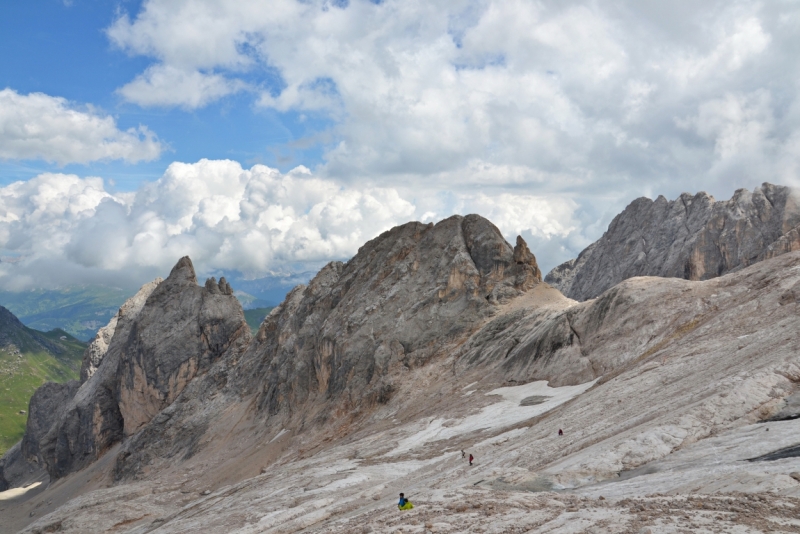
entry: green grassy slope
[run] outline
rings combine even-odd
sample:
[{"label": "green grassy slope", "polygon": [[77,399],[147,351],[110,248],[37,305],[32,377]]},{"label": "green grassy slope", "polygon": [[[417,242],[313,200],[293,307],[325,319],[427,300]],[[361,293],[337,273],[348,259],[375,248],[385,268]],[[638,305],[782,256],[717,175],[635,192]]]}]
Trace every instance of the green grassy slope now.
[{"label": "green grassy slope", "polygon": [[245,318],[247,322],[250,327],[254,336],[264,319],[270,312],[274,307],[266,307],[264,308],[256,308],[248,310],[244,310]]},{"label": "green grassy slope", "polygon": [[0,306],[0,455],[15,443],[20,440],[24,432],[27,419],[28,402],[34,391],[45,381],[62,382],[78,378],[82,357],[86,344],[62,330],[55,330],[45,333],[24,326],[7,310]]}]

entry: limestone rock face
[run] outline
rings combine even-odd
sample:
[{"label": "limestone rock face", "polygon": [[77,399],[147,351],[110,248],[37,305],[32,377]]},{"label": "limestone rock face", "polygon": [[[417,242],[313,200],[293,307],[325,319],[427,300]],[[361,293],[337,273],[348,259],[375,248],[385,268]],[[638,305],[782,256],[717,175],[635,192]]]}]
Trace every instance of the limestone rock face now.
[{"label": "limestone rock face", "polygon": [[75,394],[80,384],[77,380],[61,384],[50,382],[46,383],[36,390],[29,403],[28,417],[25,434],[20,442],[0,460],[0,491],[13,487],[18,487],[39,477],[45,473],[45,465],[40,449],[40,442],[51,427],[62,416],[66,406]]},{"label": "limestone rock face", "polygon": [[100,328],[94,339],[90,343],[84,353],[80,375],[81,384],[92,376],[97,369],[106,353],[120,317],[126,317],[132,320],[140,312],[146,300],[156,287],[163,281],[160,277],[142,286],[135,295],[126,301],[112,318],[106,326]]},{"label": "limestone rock face", "polygon": [[44,465],[39,444],[54,423],[60,419],[68,403],[74,396],[81,383],[77,381],[72,381],[65,383],[46,383],[36,390],[29,403],[29,416],[24,437],[22,441],[22,453],[29,459],[40,465]]},{"label": "limestone rock face", "polygon": [[692,280],[704,280],[737,270],[762,260],[800,249],[800,194],[794,189],[765,183],[751,192],[740,188],[729,201],[715,201],[710,195],[701,192],[695,195],[683,194],[677,200],[669,201],[660,196],[655,201],[645,198],[637,199],[612,221],[602,238],[588,247],[576,258],[553,269],[544,279],[569,297],[578,300],[593,298],[622,281],[635,276],[677,277]]},{"label": "limestone rock face", "polygon": [[266,380],[259,398],[260,406],[273,414],[285,408],[299,409],[309,399],[322,397],[353,406],[386,401],[392,394],[391,371],[419,366],[457,340],[465,337],[486,318],[494,314],[499,304],[519,295],[541,279],[535,259],[520,237],[515,251],[491,222],[477,215],[451,217],[436,224],[409,223],[392,229],[364,245],[348,263],[335,262],[328,265],[305,287],[297,287],[266,319],[243,360],[252,363],[255,369],[243,371],[247,376],[264,376]]},{"label": "limestone rock face", "polygon": [[153,290],[147,300],[145,313],[140,313],[121,349],[117,374],[117,395],[121,415],[124,421],[124,435],[131,435],[176,398],[197,373],[203,372],[226,351],[233,341],[242,336],[249,339],[249,333],[241,306],[223,277],[215,292],[198,286],[193,267],[188,257],[184,257],[178,263],[165,281]]},{"label": "limestone rock face", "polygon": [[41,450],[51,478],[58,478],[87,466],[125,437],[134,433],[174,400],[197,374],[203,372],[237,339],[250,340],[250,334],[241,307],[226,283],[215,286],[214,292],[198,286],[193,266],[188,257],[184,257],[175,266],[167,279],[148,284],[120,310],[111,341],[95,372],[90,374],[42,441]]},{"label": "limestone rock face", "polygon": [[535,257],[524,240],[521,236],[517,236],[516,243],[513,255],[513,260],[521,272],[515,282],[515,286],[527,289],[542,281],[542,275]]},{"label": "limestone rock face", "polygon": [[[365,244],[348,263],[330,262],[307,285],[294,288],[282,304],[271,312],[246,350],[229,350],[210,370],[189,385],[180,402],[172,403],[123,445],[115,467],[115,479],[136,478],[143,468],[168,456],[191,457],[215,435],[209,429],[221,424],[216,414],[234,409],[244,398],[252,399],[263,425],[276,425],[324,427],[325,420],[342,422],[391,401],[396,390],[395,379],[442,354],[448,354],[506,304],[542,280],[535,259],[520,237],[515,251],[491,222],[477,215],[451,217],[435,225],[414,222],[393,228]],[[215,295],[223,289],[209,279],[205,288]]]}]

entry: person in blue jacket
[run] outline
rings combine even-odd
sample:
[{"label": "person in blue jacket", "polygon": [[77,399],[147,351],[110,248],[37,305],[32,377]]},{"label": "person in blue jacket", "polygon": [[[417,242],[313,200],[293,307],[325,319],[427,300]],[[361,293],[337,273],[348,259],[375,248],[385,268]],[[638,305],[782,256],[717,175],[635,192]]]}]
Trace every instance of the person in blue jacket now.
[{"label": "person in blue jacket", "polygon": [[408,510],[413,508],[412,504],[409,500],[404,497],[404,493],[400,493],[399,496],[400,496],[398,504],[398,508],[401,510]]}]

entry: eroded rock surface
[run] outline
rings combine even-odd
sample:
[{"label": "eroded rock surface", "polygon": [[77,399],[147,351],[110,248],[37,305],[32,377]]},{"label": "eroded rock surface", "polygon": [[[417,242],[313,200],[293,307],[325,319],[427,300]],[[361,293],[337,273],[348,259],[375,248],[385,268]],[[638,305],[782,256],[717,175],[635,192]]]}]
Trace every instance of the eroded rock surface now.
[{"label": "eroded rock surface", "polygon": [[791,251],[800,250],[800,193],[790,188],[765,183],[751,192],[740,188],[729,201],[715,201],[713,197],[703,192],[693,195],[684,193],[677,200],[668,201],[661,195],[655,201],[645,198],[638,198],[613,220],[600,240],[586,248],[578,257],[551,270],[545,280],[570,298],[581,300],[593,298],[622,281],[635,276],[677,277],[692,280],[706,280]]},{"label": "eroded rock surface", "polygon": [[250,334],[240,305],[223,280],[214,292],[198,286],[193,266],[186,256],[178,262],[166,280],[148,284],[120,310],[110,343],[96,370],[88,376],[66,408],[65,412],[42,440],[41,449],[51,478],[58,478],[86,466],[98,458],[127,435],[133,434],[173,401],[196,375],[203,372],[238,338],[249,341]]},{"label": "eroded rock surface", "polygon": [[250,335],[241,307],[224,278],[219,281],[217,292],[198,286],[191,260],[186,257],[179,261],[165,281],[153,290],[146,303],[146,312],[139,315],[121,351],[117,376],[119,408],[123,419],[125,435],[132,435],[176,398],[197,373],[204,372],[240,337],[249,341]]},{"label": "eroded rock surface", "polygon": [[118,479],[137,475],[141,469],[164,455],[192,456],[214,420],[214,414],[244,397],[252,395],[260,415],[289,424],[322,424],[342,416],[340,423],[389,401],[395,392],[394,377],[456,347],[503,305],[542,281],[535,258],[521,237],[513,249],[494,225],[478,215],[453,216],[434,225],[415,222],[396,227],[365,244],[351,261],[328,263],[307,286],[297,286],[265,320],[251,345],[243,352],[232,351],[199,380],[191,384],[181,403],[174,403],[126,444],[115,469]]},{"label": "eroded rock surface", "polygon": [[522,238],[518,238],[516,250],[511,247],[492,223],[477,215],[451,217],[436,224],[409,223],[392,229],[364,245],[355,257],[345,264],[336,262],[327,265],[305,288],[300,287],[291,292],[284,303],[267,317],[244,359],[256,362],[257,370],[252,374],[268,377],[260,402],[272,414],[287,406],[297,409],[311,398],[343,399],[345,405],[354,406],[386,401],[392,392],[392,383],[387,379],[392,368],[420,366],[446,347],[470,334],[483,319],[492,315],[500,304],[519,295],[542,279],[536,261]]},{"label": "eroded rock surface", "polygon": [[77,380],[64,383],[47,382],[35,391],[29,403],[29,410],[26,431],[21,442],[5,455],[0,466],[0,491],[13,487],[18,487],[39,478],[46,472],[45,463],[40,450],[40,443],[53,424],[61,418],[68,403],[76,393],[80,384]]},{"label": "eroded rock surface", "polygon": [[[639,277],[627,280],[590,302],[576,303],[539,280],[535,259],[520,238],[513,249],[485,218],[453,217],[433,226],[413,222],[393,229],[363,246],[349,263],[330,263],[306,286],[297,287],[266,319],[254,340],[218,317],[230,297],[226,284],[211,279],[198,289],[189,260],[182,260],[148,300],[136,321],[120,321],[104,360],[77,394],[95,402],[107,387],[121,403],[120,388],[128,388],[131,405],[119,410],[114,451],[14,511],[24,527],[51,497],[67,504],[31,524],[28,531],[203,532],[349,532],[355,529],[395,529],[394,492],[402,487],[418,507],[402,523],[421,531],[525,528],[535,533],[573,525],[582,530],[638,532],[643,528],[702,531],[695,522],[717,525],[723,513],[733,529],[775,529],[771,522],[793,517],[798,482],[785,472],[800,472],[800,457],[773,462],[741,462],[796,444],[799,420],[761,423],[793,406],[800,379],[797,354],[800,313],[800,252],[790,252],[712,280],[696,282],[677,278]],[[776,512],[735,492],[768,492],[786,508]],[[65,489],[71,482],[88,492],[76,498]],[[66,442],[81,442],[81,433],[58,435]],[[478,500],[481,519],[463,503]],[[462,459],[461,449],[475,455],[474,467]],[[715,494],[714,498],[688,499],[697,492]],[[82,465],[74,457],[66,472]],[[138,425],[125,432],[130,418]]]},{"label": "eroded rock surface", "polygon": [[106,326],[100,328],[84,353],[80,375],[81,384],[91,377],[99,366],[107,351],[120,317],[131,319],[136,317],[144,305],[146,300],[156,287],[163,281],[160,277],[141,287],[139,291],[122,305]]}]

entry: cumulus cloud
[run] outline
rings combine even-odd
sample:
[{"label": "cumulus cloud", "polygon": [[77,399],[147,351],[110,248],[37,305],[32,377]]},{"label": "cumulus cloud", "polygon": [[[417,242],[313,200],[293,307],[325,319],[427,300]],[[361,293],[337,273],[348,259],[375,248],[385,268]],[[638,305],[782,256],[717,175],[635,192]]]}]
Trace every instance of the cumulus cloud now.
[{"label": "cumulus cloud", "polygon": [[573,220],[574,203],[526,195],[495,197],[463,195],[418,204],[409,191],[380,187],[350,187],[330,179],[319,178],[302,165],[285,174],[260,164],[247,169],[230,160],[202,160],[192,164],[173,162],[159,180],[144,183],[135,193],[109,194],[102,179],[60,174],[42,174],[29,181],[13,183],[0,189],[0,286],[13,289],[101,280],[135,284],[165,273],[183,255],[191,256],[200,274],[235,271],[253,277],[296,269],[298,265],[315,268],[331,259],[349,259],[364,242],[395,225],[426,217],[437,219],[456,213],[480,212],[492,217],[510,240],[522,231],[545,240],[568,235],[575,227]]},{"label": "cumulus cloud", "polygon": [[197,108],[205,105],[224,96],[235,93],[245,88],[246,84],[237,80],[230,80],[220,75],[204,73],[197,71],[186,71],[167,65],[158,65],[150,67],[133,81],[120,88],[118,92],[128,101],[144,106],[179,106],[187,108]]},{"label": "cumulus cloud", "polygon": [[[528,182],[529,193],[617,192],[617,203],[652,189],[670,196],[702,185],[716,194],[727,194],[731,186],[746,186],[775,177],[775,161],[781,176],[796,182],[798,132],[797,85],[800,7],[792,3],[728,2],[617,2],[613,3],[505,0],[466,0],[436,2],[418,0],[354,1],[348,2],[277,0],[267,8],[259,0],[148,0],[137,13],[120,17],[107,31],[113,43],[132,54],[153,57],[154,65],[120,91],[127,99],[147,105],[201,106],[243,87],[243,76],[248,75],[248,89],[259,92],[255,104],[277,110],[324,113],[333,118],[335,142],[326,147],[324,174],[346,180],[388,184],[398,179],[429,185],[432,179],[471,173],[474,167],[518,169],[494,184],[516,188],[518,176],[560,176],[559,182]],[[728,95],[765,102],[768,109],[748,122],[748,134],[775,138],[738,156],[752,172],[721,178],[720,150],[731,143],[732,128],[686,129],[686,119],[706,114]],[[155,83],[157,72],[181,72],[181,83]]]},{"label": "cumulus cloud", "polygon": [[114,118],[100,113],[91,107],[80,109],[63,98],[51,96],[41,93],[20,94],[10,88],[0,90],[0,159],[42,159],[62,165],[73,163],[87,163],[92,161],[120,159],[129,162],[148,161],[158,158],[163,149],[155,134],[143,126],[122,131],[117,126]]}]

